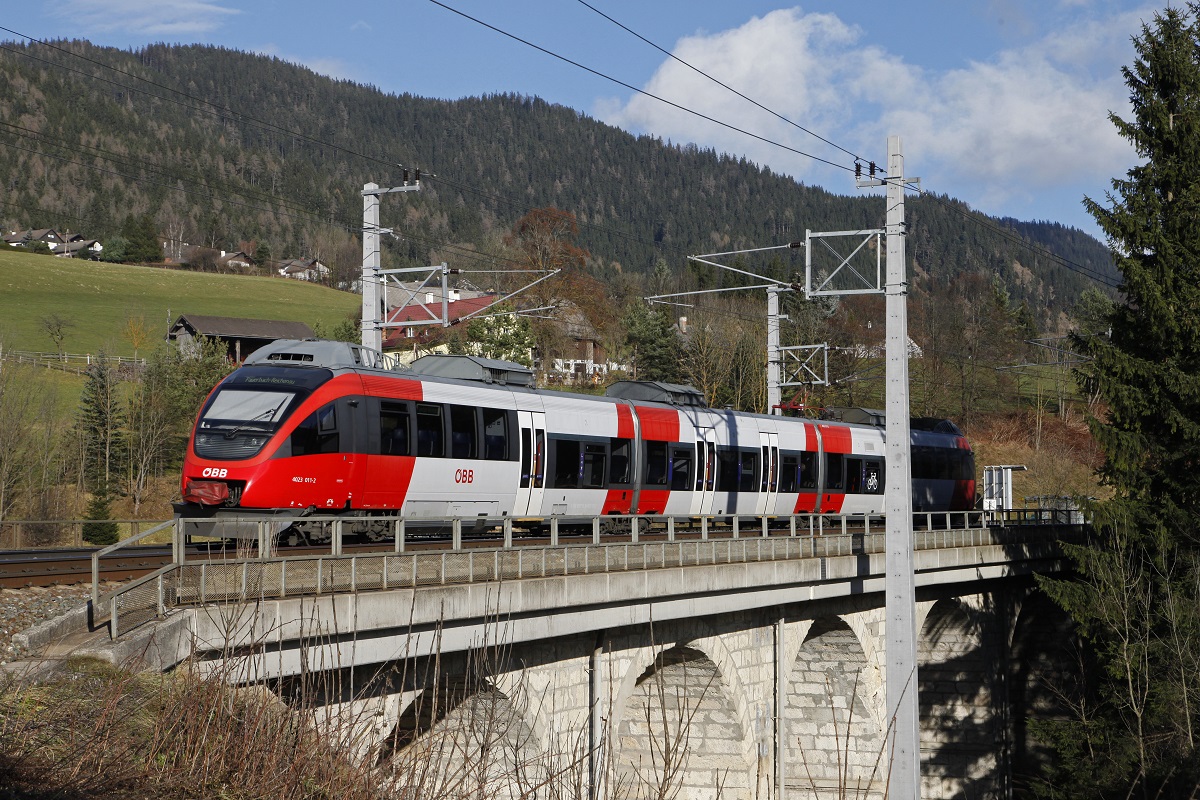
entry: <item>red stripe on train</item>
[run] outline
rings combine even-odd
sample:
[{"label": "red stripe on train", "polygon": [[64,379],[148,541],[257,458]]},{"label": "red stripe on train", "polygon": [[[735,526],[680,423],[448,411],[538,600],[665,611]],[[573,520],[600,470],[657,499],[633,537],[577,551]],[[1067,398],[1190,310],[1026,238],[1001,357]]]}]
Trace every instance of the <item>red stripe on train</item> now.
[{"label": "red stripe on train", "polygon": [[618,423],[617,428],[617,438],[630,439],[634,438],[634,431],[633,414],[631,408],[626,405],[620,404],[616,406]]},{"label": "red stripe on train", "polygon": [[642,439],[646,441],[659,441],[676,442],[680,441],[680,431],[679,412],[674,409],[667,409],[638,406],[634,406],[641,424]]}]

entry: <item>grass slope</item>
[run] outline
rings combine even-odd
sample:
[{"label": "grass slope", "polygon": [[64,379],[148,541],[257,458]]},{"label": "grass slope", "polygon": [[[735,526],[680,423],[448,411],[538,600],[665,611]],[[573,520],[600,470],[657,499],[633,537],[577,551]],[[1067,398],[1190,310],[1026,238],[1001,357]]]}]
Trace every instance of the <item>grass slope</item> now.
[{"label": "grass slope", "polygon": [[297,321],[313,326],[319,323],[328,330],[362,306],[360,296],[299,281],[277,278],[210,274],[159,268],[104,263],[14,252],[7,247],[0,251],[0,342],[5,348],[49,352],[56,348],[42,325],[42,319],[54,313],[74,321],[63,342],[66,353],[95,353],[102,349],[111,355],[133,355],[133,346],[122,336],[127,317],[142,317],[152,334],[151,345],[182,313]]}]

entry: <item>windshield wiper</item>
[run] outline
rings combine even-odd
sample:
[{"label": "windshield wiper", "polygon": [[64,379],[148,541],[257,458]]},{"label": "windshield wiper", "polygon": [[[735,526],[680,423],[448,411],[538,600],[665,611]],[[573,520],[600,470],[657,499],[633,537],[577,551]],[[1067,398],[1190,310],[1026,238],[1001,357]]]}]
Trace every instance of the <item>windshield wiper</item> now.
[{"label": "windshield wiper", "polygon": [[266,419],[271,419],[276,415],[289,399],[286,395],[277,405],[272,408],[267,409],[251,418],[241,422],[231,430],[224,434],[224,439],[231,439],[254,423]]}]

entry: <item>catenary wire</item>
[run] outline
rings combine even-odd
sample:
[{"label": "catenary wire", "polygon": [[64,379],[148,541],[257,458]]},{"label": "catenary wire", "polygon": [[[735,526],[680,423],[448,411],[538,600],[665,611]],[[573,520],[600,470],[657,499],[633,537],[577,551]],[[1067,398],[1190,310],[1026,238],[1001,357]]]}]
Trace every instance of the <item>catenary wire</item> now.
[{"label": "catenary wire", "polygon": [[859,161],[866,159],[803,126],[757,101],[664,48],[628,27],[584,0],[576,0],[581,4],[660,52],[710,81],[718,85],[782,121]]},{"label": "catenary wire", "polygon": [[704,120],[754,139],[841,170],[853,171],[853,168],[831,161],[752,132],[647,91],[522,38],[437,0],[428,1],[448,11],[538,51],[637,93]]}]

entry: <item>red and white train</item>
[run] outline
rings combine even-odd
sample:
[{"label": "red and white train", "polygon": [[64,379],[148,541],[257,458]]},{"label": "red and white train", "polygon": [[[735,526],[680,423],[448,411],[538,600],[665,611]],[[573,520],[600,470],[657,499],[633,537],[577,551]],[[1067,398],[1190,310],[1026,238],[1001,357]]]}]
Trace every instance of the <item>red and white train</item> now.
[{"label": "red and white train", "polygon": [[[409,372],[383,369],[375,352],[342,342],[283,340],[259,350],[212,391],[197,418],[183,467],[181,517],[250,517],[261,515],[402,513],[407,519],[484,518],[535,522],[552,516],[581,520],[603,515],[701,515],[878,514],[884,509],[884,433],[878,426],[743,413],[706,407],[699,393],[688,387],[646,382],[619,382],[601,397],[535,389],[530,371],[519,365],[468,356],[428,356],[417,360]],[[974,454],[960,431],[946,420],[914,420],[912,436],[913,507],[916,512],[966,510],[975,506]]]}]

